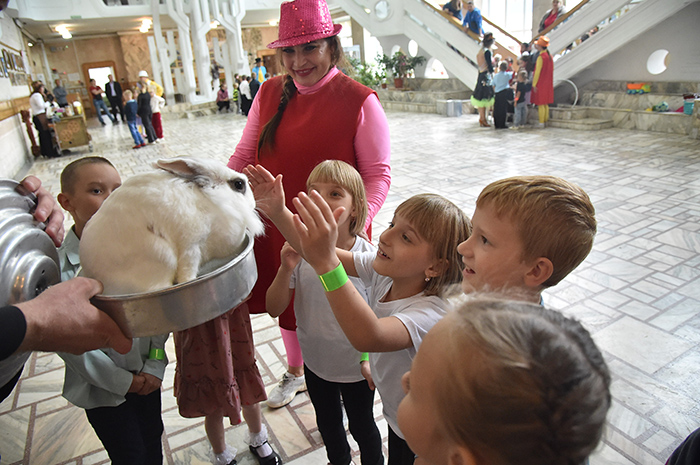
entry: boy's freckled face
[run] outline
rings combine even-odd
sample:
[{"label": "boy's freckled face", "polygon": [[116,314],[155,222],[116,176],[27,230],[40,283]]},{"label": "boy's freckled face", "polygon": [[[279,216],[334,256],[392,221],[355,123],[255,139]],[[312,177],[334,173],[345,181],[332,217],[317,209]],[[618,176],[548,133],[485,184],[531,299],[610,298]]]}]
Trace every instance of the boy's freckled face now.
[{"label": "boy's freckled face", "polygon": [[524,249],[521,238],[514,224],[507,218],[497,216],[494,209],[489,205],[476,208],[472,220],[473,231],[469,239],[459,245],[457,250],[462,256],[466,268],[463,272],[462,287],[465,294],[477,291],[498,291],[508,288],[525,289],[524,278],[529,270],[528,265],[522,260]]},{"label": "boy's freckled face", "polygon": [[94,215],[108,196],[121,185],[121,180],[117,171],[111,166],[105,163],[91,163],[80,167],[74,186],[73,192],[69,194],[65,194],[69,201],[69,205],[67,209],[75,221],[77,231],[80,232],[89,219]]},{"label": "boy's freckled face", "polygon": [[405,374],[402,380],[403,387],[406,395],[399,405],[397,417],[399,427],[412,451],[417,455],[415,465],[432,464],[447,464],[448,446],[449,441],[442,427],[443,422],[439,418],[436,401],[441,394],[439,387],[442,373],[451,371],[451,367],[444,367],[445,361],[444,351],[449,350],[445,345],[446,322],[443,320],[434,326],[423,341],[418,352],[413,361],[411,371]]}]

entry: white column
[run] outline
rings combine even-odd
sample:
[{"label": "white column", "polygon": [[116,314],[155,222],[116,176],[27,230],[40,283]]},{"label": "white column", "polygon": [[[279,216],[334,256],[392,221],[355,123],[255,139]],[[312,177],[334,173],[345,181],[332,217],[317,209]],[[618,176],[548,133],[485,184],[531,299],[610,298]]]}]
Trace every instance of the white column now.
[{"label": "white column", "polygon": [[[176,58],[176,54],[170,51],[175,47],[170,47],[163,37],[160,21],[159,5],[158,0],[151,0],[151,5],[153,13],[153,26],[154,36],[149,38],[149,48],[151,52],[151,58],[154,74],[156,76],[156,68],[160,79],[156,82],[162,82],[164,88],[166,100],[168,105],[175,105],[175,92],[170,65]],[[158,62],[158,68],[154,64]]]},{"label": "white column", "polygon": [[[178,27],[178,41],[180,56],[183,65],[182,72],[182,86],[178,85],[180,92],[184,94],[187,102],[192,103],[197,101],[195,76],[193,67],[192,46],[190,39],[190,21],[184,10],[184,0],[166,0],[167,9],[168,15],[174,20]],[[169,35],[170,39],[174,36]]]},{"label": "white column", "polygon": [[241,0],[218,0],[221,13],[218,20],[226,30],[227,40],[226,42],[229,53],[230,59],[233,69],[233,73],[248,75],[250,71],[246,53],[243,48],[242,41],[241,21],[246,13],[244,2]]},{"label": "white column", "polygon": [[208,47],[206,39],[206,34],[211,28],[211,23],[208,0],[193,0],[191,4],[191,13],[192,25],[191,29],[195,63],[197,72],[199,95],[198,102],[208,102],[215,100],[215,95],[211,89],[211,61]]}]

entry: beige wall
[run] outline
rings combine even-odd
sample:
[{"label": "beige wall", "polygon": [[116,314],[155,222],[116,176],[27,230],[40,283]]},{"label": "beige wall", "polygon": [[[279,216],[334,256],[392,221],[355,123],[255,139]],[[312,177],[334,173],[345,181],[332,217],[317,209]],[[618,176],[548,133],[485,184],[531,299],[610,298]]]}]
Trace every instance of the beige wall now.
[{"label": "beige wall", "polygon": [[[82,65],[88,63],[114,61],[115,79],[128,78],[120,37],[115,34],[88,38],[80,38],[67,40],[47,41],[45,46],[50,67],[57,70],[61,78],[65,79],[69,74],[76,73],[80,76],[80,80],[87,85],[87,76],[83,75]],[[78,83],[70,80],[69,84],[73,85]]]}]

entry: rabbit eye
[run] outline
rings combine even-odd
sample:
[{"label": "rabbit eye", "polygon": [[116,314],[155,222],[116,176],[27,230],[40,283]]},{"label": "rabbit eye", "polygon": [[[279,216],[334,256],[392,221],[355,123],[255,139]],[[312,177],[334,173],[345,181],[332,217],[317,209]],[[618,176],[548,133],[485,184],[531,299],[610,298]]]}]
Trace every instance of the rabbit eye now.
[{"label": "rabbit eye", "polygon": [[236,191],[241,193],[245,193],[246,189],[246,184],[244,180],[239,178],[228,182],[230,186],[234,191]]}]

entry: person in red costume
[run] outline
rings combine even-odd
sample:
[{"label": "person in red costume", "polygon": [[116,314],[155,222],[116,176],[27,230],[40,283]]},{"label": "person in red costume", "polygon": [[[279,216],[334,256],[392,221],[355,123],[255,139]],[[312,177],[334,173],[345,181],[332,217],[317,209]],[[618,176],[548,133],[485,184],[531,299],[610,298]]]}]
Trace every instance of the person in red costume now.
[{"label": "person in red costume", "polygon": [[548,49],[549,40],[546,36],[542,36],[537,39],[535,45],[539,53],[536,63],[532,84],[531,103],[538,106],[538,112],[540,127],[544,127],[545,123],[549,120],[549,104],[554,103],[553,80],[553,62],[552,57]]},{"label": "person in red costume", "polygon": [[[299,191],[305,191],[307,177],[316,165],[326,159],[337,159],[349,163],[358,170],[365,184],[369,214],[365,224],[368,231],[374,217],[384,202],[390,185],[390,148],[388,122],[375,92],[344,75],[338,68],[347,66],[338,34],[342,26],[333,24],[325,0],[297,0],[282,4],[278,39],[267,46],[277,50],[279,59],[288,73],[264,82],[253,104],[242,138],[228,164],[231,168],[240,171],[249,164],[260,164],[275,175],[282,174],[288,207],[294,211],[291,200]],[[304,389],[303,362],[295,331],[296,327],[293,309],[291,305],[279,318],[288,359],[288,371],[278,386],[269,394],[268,406],[281,407],[292,400],[297,391]],[[273,280],[280,263],[280,251],[285,240],[271,224],[264,237],[256,239],[255,252],[259,277],[248,304],[251,313],[265,313],[265,292]]]}]

